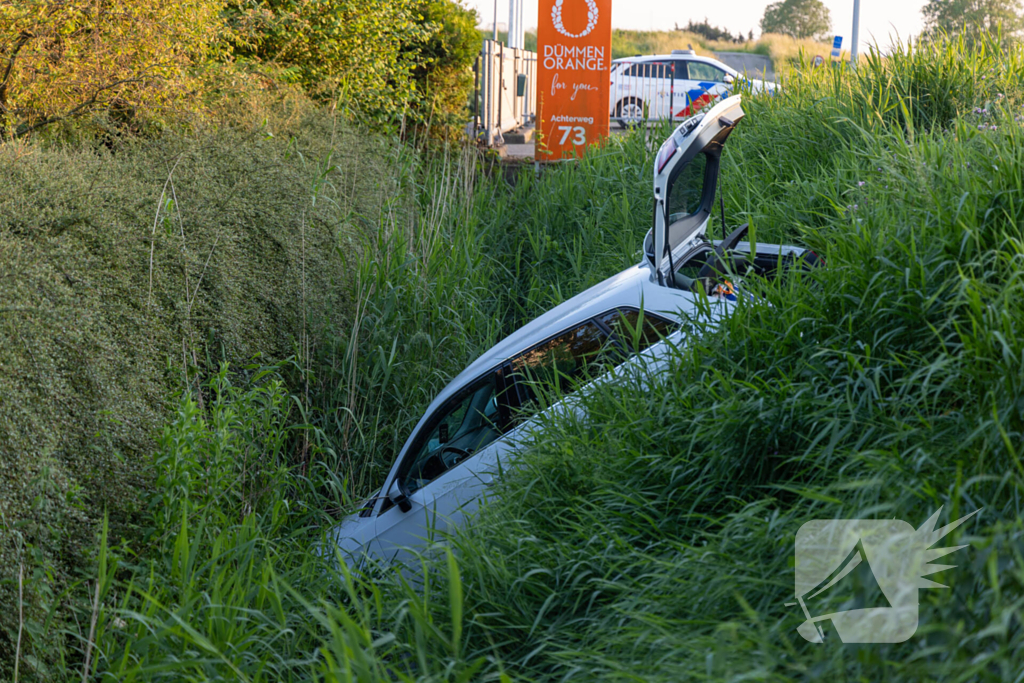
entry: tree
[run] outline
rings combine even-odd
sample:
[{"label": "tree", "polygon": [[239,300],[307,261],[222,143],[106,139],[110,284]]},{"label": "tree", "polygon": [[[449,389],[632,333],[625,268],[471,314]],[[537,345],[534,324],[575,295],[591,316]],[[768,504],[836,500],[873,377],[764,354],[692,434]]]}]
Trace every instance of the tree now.
[{"label": "tree", "polygon": [[684,27],[680,28],[676,26],[677,30],[693,33],[711,41],[732,41],[733,37],[730,31],[726,29],[711,25],[706,17],[700,24],[692,20]]},{"label": "tree", "polygon": [[970,43],[976,42],[986,35],[1002,35],[1005,42],[1017,38],[1024,27],[1024,20],[1021,16],[1021,0],[930,0],[922,10],[925,21],[924,37],[935,38],[942,34],[954,36],[962,36]]},{"label": "tree", "polygon": [[222,46],[221,0],[0,0],[0,140],[20,136],[61,120],[83,116],[101,110],[112,111],[130,119],[140,107],[154,112],[193,106],[191,96],[198,80],[195,68],[213,56]]},{"label": "tree", "polygon": [[779,0],[767,6],[760,24],[763,33],[778,33],[801,39],[807,38],[826,39],[831,29],[830,13],[821,0]]}]

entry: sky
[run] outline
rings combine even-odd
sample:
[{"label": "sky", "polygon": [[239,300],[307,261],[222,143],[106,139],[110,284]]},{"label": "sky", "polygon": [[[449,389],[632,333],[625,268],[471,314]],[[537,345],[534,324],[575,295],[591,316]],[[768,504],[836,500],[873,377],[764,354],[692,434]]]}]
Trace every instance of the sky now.
[{"label": "sky", "polygon": [[[707,0],[700,2],[673,0],[612,0],[612,24],[614,28],[646,30],[672,30],[676,24],[685,25],[692,19],[699,22],[706,17],[711,24],[726,28],[733,33],[754,31],[755,36],[760,33],[759,22],[770,0]],[[884,49],[889,43],[889,35],[898,33],[900,37],[916,36],[922,29],[921,9],[927,0],[861,0],[860,35],[861,49],[865,50],[869,44],[876,42]],[[831,12],[833,33],[844,37],[843,48],[849,47],[852,23],[853,0],[822,0]],[[494,13],[494,0],[462,0],[466,6],[476,8],[481,18],[481,25],[492,25]],[[524,24],[528,30],[537,27],[538,0],[524,0]],[[498,22],[503,25],[508,23],[509,0],[497,0]],[[580,2],[584,0],[565,0]]]}]

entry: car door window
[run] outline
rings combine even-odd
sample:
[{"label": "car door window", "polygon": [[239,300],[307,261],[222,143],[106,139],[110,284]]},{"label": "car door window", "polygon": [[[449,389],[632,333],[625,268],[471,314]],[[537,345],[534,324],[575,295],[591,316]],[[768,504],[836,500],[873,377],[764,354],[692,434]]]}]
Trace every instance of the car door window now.
[{"label": "car door window", "polygon": [[409,449],[406,465],[401,468],[399,474],[411,492],[418,490],[473,454],[481,450],[500,437],[508,428],[510,421],[509,407],[506,402],[501,370],[472,382],[439,408],[428,420]]},{"label": "car door window", "polygon": [[631,309],[617,309],[597,318],[602,324],[609,328],[628,354],[639,353],[657,343],[670,334],[677,328],[678,324],[656,315],[629,308]]},{"label": "car door window", "polygon": [[689,79],[687,66],[688,62],[681,60],[676,60],[674,68],[675,81],[683,81]]},{"label": "car door window", "polygon": [[701,62],[689,62],[688,66],[689,80],[721,83],[725,81],[726,72],[712,65]]},{"label": "car door window", "polygon": [[610,360],[608,353],[609,339],[603,330],[593,322],[589,322],[552,338],[519,355],[511,361],[512,371],[520,391],[520,401],[524,407],[532,405],[546,389],[552,388],[560,395],[571,393],[582,379],[592,376]]}]

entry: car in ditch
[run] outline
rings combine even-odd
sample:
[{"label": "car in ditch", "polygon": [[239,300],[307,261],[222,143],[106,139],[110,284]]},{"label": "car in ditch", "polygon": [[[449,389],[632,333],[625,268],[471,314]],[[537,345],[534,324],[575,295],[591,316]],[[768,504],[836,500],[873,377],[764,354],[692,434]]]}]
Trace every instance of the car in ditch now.
[{"label": "car in ditch", "polygon": [[765,92],[773,94],[778,86],[773,82],[750,78],[714,58],[696,55],[693,50],[674,50],[669,55],[641,55],[613,60],[610,75],[610,117],[624,128],[636,125],[648,120],[682,120],[690,117],[708,105],[731,94],[739,84],[745,84],[753,94]]},{"label": "car in ditch", "polygon": [[[642,261],[546,312],[485,352],[449,383],[430,404],[399,453],[379,492],[332,530],[328,538],[351,566],[368,557],[385,562],[411,559],[409,553],[425,546],[434,532],[462,524],[478,507],[481,497],[532,431],[542,427],[535,416],[574,401],[573,391],[598,391],[604,381],[626,381],[629,367],[662,368],[672,345],[685,345],[689,322],[702,316],[727,314],[743,294],[742,277],[772,277],[795,267],[811,268],[821,261],[813,252],[799,247],[745,242],[746,226],[739,227],[719,241],[712,240],[707,232],[716,194],[720,161],[726,141],[744,116],[740,96],[733,96],[678,126],[656,155],[653,184],[654,222],[644,241]],[[560,391],[561,403],[539,400],[544,386]],[[595,367],[606,371],[594,378]]]}]

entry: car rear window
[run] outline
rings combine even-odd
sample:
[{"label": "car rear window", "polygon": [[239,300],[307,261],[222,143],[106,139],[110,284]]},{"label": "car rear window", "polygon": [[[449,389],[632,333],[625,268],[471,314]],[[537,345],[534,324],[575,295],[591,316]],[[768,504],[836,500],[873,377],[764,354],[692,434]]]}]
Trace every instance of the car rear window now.
[{"label": "car rear window", "polygon": [[706,155],[701,153],[686,165],[672,183],[669,192],[668,221],[669,225],[695,214],[701,209],[708,162]]},{"label": "car rear window", "polygon": [[638,353],[657,343],[677,329],[678,324],[656,315],[634,309],[618,309],[602,315],[599,320],[602,324],[609,328],[612,332],[630,353]]},{"label": "car rear window", "polygon": [[606,364],[607,358],[608,339],[606,334],[596,323],[588,322],[572,330],[563,333],[538,345],[514,358],[511,362],[514,375],[519,386],[524,388],[526,394],[523,398],[524,405],[535,401],[539,387],[554,387],[563,395],[574,391],[579,381],[594,376]]}]

